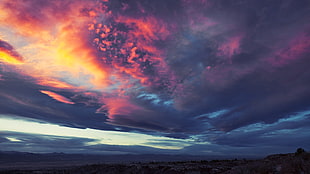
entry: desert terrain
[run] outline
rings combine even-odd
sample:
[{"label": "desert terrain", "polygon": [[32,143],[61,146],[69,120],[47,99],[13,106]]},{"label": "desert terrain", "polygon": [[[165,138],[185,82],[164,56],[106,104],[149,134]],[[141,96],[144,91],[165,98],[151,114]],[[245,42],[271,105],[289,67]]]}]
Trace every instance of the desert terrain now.
[{"label": "desert terrain", "polygon": [[[11,154],[1,155],[0,158],[0,173],[3,174],[70,174],[82,174],[86,173],[99,174],[310,174],[310,154],[300,149],[294,153],[270,155],[262,159],[241,159],[219,160],[207,160],[173,161],[173,158],[161,162],[157,161],[147,162],[135,162],[137,159],[128,160],[128,162],[117,162],[117,158],[115,156],[114,162],[110,157],[110,161],[106,160],[102,160],[102,162],[98,162],[98,158],[95,156],[84,156],[84,160],[72,160],[76,157],[81,157],[78,155],[54,154],[54,159],[49,153],[49,156],[39,155],[32,154],[33,161],[20,161],[15,163],[13,162]],[[32,157],[28,154],[28,160]],[[141,161],[146,160],[142,156]],[[47,156],[51,160],[47,161]]]}]

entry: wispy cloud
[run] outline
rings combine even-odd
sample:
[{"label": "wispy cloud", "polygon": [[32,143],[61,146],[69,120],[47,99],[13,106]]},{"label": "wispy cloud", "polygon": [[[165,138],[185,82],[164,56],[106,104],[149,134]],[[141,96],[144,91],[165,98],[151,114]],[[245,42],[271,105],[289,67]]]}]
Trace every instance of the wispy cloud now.
[{"label": "wispy cloud", "polygon": [[73,102],[69,99],[63,96],[53,92],[44,90],[41,90],[40,92],[47,95],[56,100],[60,102],[62,102],[68,104],[74,104],[74,102]]}]

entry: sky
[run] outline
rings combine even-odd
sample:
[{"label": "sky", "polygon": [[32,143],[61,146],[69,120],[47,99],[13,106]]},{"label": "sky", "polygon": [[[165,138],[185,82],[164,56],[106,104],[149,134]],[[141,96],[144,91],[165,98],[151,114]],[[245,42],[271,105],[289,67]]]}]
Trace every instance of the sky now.
[{"label": "sky", "polygon": [[173,154],[233,156],[242,154],[251,155],[261,155],[293,152],[300,147],[310,151],[310,0],[132,0],[0,0],[0,150],[5,151],[16,151],[42,153],[57,152],[103,154]]}]

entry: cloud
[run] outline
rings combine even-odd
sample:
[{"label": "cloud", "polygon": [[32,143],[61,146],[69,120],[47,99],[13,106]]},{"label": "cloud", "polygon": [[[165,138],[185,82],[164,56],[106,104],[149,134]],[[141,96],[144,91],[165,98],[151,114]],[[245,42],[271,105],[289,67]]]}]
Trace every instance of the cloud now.
[{"label": "cloud", "polygon": [[240,46],[240,41],[242,37],[240,36],[233,36],[235,37],[228,38],[228,40],[221,45],[220,45],[218,49],[219,53],[218,52],[219,56],[224,56],[230,58],[235,54],[239,54],[240,52],[239,48]]},{"label": "cloud", "polygon": [[19,55],[13,47],[8,43],[7,42],[0,39],[0,60],[1,60],[6,63],[13,64],[21,64],[23,63],[23,59],[21,55]]},{"label": "cloud", "polygon": [[[107,155],[130,154],[172,154],[176,152],[176,150],[171,150],[155,148],[146,146],[128,145],[110,145],[106,144],[90,145],[97,140],[86,138],[82,138],[70,137],[39,135],[34,134],[14,133],[1,133],[1,139],[8,139],[6,137],[13,137],[20,141],[1,141],[0,146],[3,151],[16,151],[17,148],[21,151],[24,151],[36,153],[51,153],[58,152],[85,154]],[[67,147],[70,146],[70,148]]]},{"label": "cloud", "polygon": [[51,88],[62,89],[74,90],[78,87],[76,87],[65,82],[54,79],[38,79],[38,82],[37,82],[39,85],[51,87]]},{"label": "cloud", "polygon": [[[307,27],[297,23],[293,26],[281,27],[290,30],[295,30],[295,36],[290,33],[285,36],[286,44],[278,40],[268,40],[268,34],[276,30],[280,30],[279,26],[267,20],[254,22],[253,26],[247,25],[247,19],[237,20],[233,18],[237,17],[248,17],[252,15],[243,11],[237,12],[239,8],[244,7],[248,3],[222,3],[220,2],[212,5],[219,8],[230,9],[227,13],[232,13],[229,17],[229,23],[224,23],[226,20],[211,11],[207,18],[217,22],[211,27],[206,27],[205,30],[195,30],[191,35],[184,38],[180,45],[178,50],[183,50],[178,55],[178,59],[171,60],[170,64],[175,65],[174,69],[178,70],[180,76],[184,70],[182,85],[179,85],[183,94],[176,98],[176,106],[181,109],[192,108],[192,112],[197,113],[197,115],[210,113],[218,110],[234,108],[232,111],[210,121],[211,124],[221,130],[229,131],[244,125],[262,121],[272,122],[286,115],[289,115],[293,110],[306,109],[307,101],[302,98],[300,94],[308,96],[308,93],[304,90],[303,86],[308,84],[302,77],[294,79],[292,74],[302,74],[307,76],[308,72],[300,63],[307,64],[305,60],[308,48],[310,48],[303,43],[304,33]],[[232,56],[229,54],[219,54],[214,51],[223,48],[225,41],[230,41],[233,35],[241,32],[242,37],[238,37],[238,48]],[[273,60],[277,59],[281,66],[273,65],[267,61],[271,55]],[[272,43],[276,47],[280,47],[283,52],[282,57],[277,55],[278,49],[273,49]],[[271,29],[264,30],[259,27],[262,23],[270,25]],[[273,22],[278,22],[278,15],[274,16],[271,10],[269,15],[273,18]],[[293,84],[284,89],[280,86],[288,83]],[[284,8],[279,10],[282,16],[282,10],[289,10]],[[300,13],[301,21],[305,18]],[[262,7],[254,7],[259,11]],[[216,32],[212,32],[215,28],[219,28]],[[220,15],[229,15],[224,12]],[[230,47],[224,46],[229,51]],[[295,11],[295,17],[299,13]],[[293,20],[291,16],[287,20]],[[255,23],[257,28],[253,29]],[[281,63],[286,61],[291,63]],[[221,27],[228,26],[224,29]],[[264,45],[261,44],[263,39]],[[184,96],[184,92],[188,94]],[[284,93],[288,95],[281,95]]]},{"label": "cloud", "polygon": [[62,102],[68,104],[76,104],[69,99],[56,93],[49,91],[41,90],[40,92],[47,95],[56,100],[60,102]]},{"label": "cloud", "polygon": [[[71,127],[80,127],[84,128],[89,127],[95,127],[99,129],[113,129],[112,127],[104,123],[106,118],[102,115],[96,114],[96,107],[92,106],[88,107],[84,107],[85,105],[77,99],[71,102],[77,103],[74,105],[70,105],[60,102],[55,102],[55,100],[41,93],[40,90],[49,91],[50,86],[46,88],[36,84],[36,80],[28,76],[24,76],[13,72],[5,72],[0,72],[3,76],[3,80],[0,81],[1,85],[0,89],[0,106],[1,114],[17,115],[26,117],[27,118],[33,118]],[[65,95],[72,96],[79,94],[82,95],[82,93],[71,93],[67,91],[63,91]],[[85,118],[85,114],[91,117],[92,118]]]},{"label": "cloud", "polygon": [[[70,0],[65,2],[54,0],[44,2],[39,0],[23,1],[11,1],[5,0],[1,2],[2,18],[0,22],[4,25],[13,26],[16,31],[20,34],[27,36],[32,37],[42,38],[43,40],[48,39],[51,37],[49,29],[51,28],[50,24],[58,24],[64,23],[67,21],[77,13],[83,5],[86,10],[88,6],[86,1],[79,1],[78,3],[74,3]],[[11,23],[7,23],[8,20]],[[42,33],[38,33],[39,30]],[[92,2],[91,0],[87,2]]]},{"label": "cloud", "polygon": [[[29,2],[23,1],[17,2],[5,1],[1,4],[1,8],[5,14],[0,23],[13,31],[28,44],[20,48],[20,50],[26,58],[30,60],[22,69],[24,73],[37,78],[52,78],[57,79],[63,76],[63,70],[78,81],[84,81],[78,76],[83,75],[85,80],[93,85],[99,87],[106,83],[106,72],[95,54],[90,42],[81,42],[81,40],[88,40],[85,36],[87,32],[86,25],[95,17],[84,12],[90,12],[96,5],[95,1],[75,1],[75,3],[69,1],[63,2],[55,0],[44,2],[34,0]],[[90,80],[85,78],[90,76]],[[8,19],[11,23],[7,23]],[[35,10],[40,8],[40,11]]]},{"label": "cloud", "polygon": [[1,137],[0,139],[0,143],[7,142],[10,140],[4,137]]},{"label": "cloud", "polygon": [[[170,138],[154,135],[143,134],[135,132],[125,132],[90,129],[70,128],[65,126],[61,126],[56,124],[52,124],[35,119],[27,119],[15,116],[7,116],[1,115],[1,130],[0,137],[4,138],[0,145],[0,146],[4,146],[6,150],[12,150],[16,146],[20,146],[17,148],[27,149],[33,152],[38,152],[44,149],[49,152],[53,150],[59,151],[67,148],[70,146],[70,150],[68,149],[68,153],[84,153],[87,151],[91,153],[99,153],[106,154],[115,152],[117,153],[147,153],[145,154],[156,152],[165,153],[172,152],[176,152],[177,149],[181,149],[186,146],[190,145],[194,141],[186,140],[178,140],[174,138]],[[23,125],[22,127],[16,125]]]}]

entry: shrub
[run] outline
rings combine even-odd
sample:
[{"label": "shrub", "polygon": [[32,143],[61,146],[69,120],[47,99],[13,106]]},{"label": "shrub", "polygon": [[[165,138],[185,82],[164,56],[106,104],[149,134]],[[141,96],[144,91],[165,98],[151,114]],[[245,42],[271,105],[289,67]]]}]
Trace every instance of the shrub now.
[{"label": "shrub", "polygon": [[295,153],[296,156],[300,155],[306,152],[305,151],[303,148],[298,148]]}]

